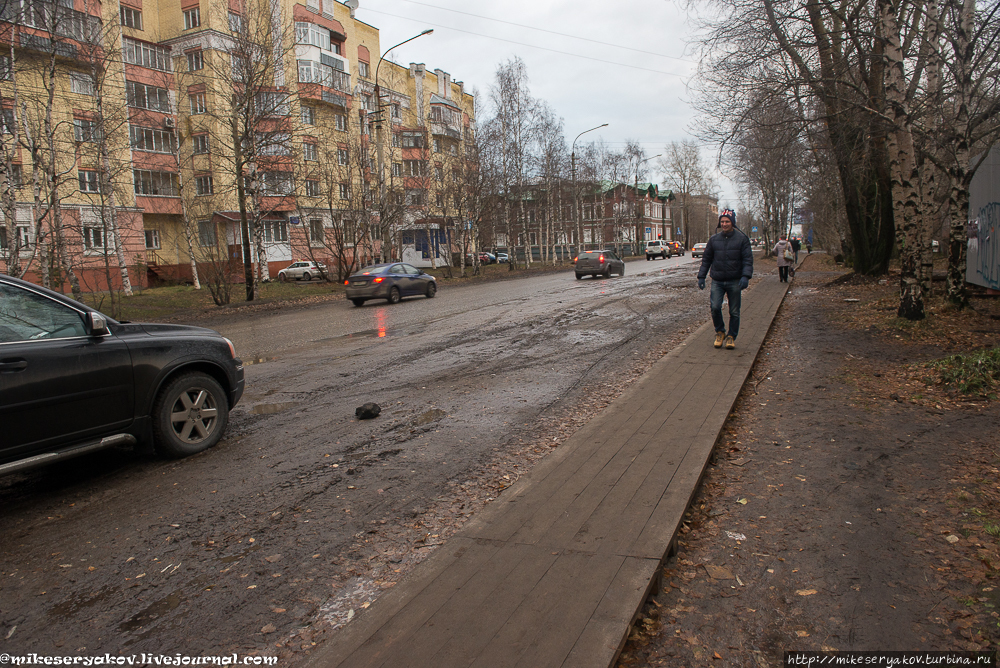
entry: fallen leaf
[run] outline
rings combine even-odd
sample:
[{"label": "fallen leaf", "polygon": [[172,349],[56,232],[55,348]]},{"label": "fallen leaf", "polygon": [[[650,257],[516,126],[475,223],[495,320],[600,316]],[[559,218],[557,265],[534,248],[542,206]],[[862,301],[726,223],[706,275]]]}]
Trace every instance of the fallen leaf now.
[{"label": "fallen leaf", "polygon": [[710,564],[703,564],[704,567],[707,572],[709,577],[715,580],[731,580],[735,579],[733,573],[729,570],[727,568]]},{"label": "fallen leaf", "polygon": [[806,631],[802,630],[797,630],[796,633],[797,637],[809,637],[810,634]]},{"label": "fallen leaf", "polygon": [[261,633],[267,634],[272,633],[276,631],[276,629],[275,625],[268,623],[270,624],[268,624],[261,628]]},{"label": "fallen leaf", "polygon": [[812,595],[817,593],[817,590],[813,589],[801,589],[796,591],[796,594],[802,596],[807,596]]}]

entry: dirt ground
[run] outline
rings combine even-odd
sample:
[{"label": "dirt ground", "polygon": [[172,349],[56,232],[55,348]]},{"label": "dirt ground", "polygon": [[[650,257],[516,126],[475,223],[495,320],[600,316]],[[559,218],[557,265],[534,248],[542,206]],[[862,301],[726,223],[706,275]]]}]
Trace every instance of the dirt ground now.
[{"label": "dirt ground", "polygon": [[947,355],[1000,345],[1000,299],[973,298],[972,308],[959,313],[933,298],[925,322],[912,323],[895,318],[897,275],[881,280],[844,279],[845,271],[818,253],[804,260],[720,440],[680,535],[678,553],[666,563],[663,590],[648,603],[619,659],[618,666],[779,666],[786,650],[994,650],[1000,637],[1000,490],[998,486],[998,403],[932,383],[936,377],[923,363]]}]

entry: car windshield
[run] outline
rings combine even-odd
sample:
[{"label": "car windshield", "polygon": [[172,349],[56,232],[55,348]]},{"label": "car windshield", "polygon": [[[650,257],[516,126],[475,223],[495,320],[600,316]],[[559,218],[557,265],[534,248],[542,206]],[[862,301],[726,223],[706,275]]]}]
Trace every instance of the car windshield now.
[{"label": "car windshield", "polygon": [[598,257],[604,253],[603,251],[599,252],[600,251],[587,251],[580,253],[579,258],[589,258]]}]

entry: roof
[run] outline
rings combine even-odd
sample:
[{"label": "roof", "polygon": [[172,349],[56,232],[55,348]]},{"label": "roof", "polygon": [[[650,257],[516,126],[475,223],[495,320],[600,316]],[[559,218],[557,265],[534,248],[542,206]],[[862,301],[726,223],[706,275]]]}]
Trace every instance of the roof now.
[{"label": "roof", "polygon": [[454,102],[450,100],[443,98],[433,92],[431,95],[430,102],[432,104],[441,104],[453,107],[457,110],[461,111],[461,108]]}]

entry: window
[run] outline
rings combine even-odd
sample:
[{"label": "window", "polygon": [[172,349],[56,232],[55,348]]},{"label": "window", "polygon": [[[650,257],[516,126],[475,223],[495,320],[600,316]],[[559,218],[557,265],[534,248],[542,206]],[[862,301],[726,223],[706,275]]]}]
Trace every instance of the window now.
[{"label": "window", "polygon": [[305,192],[306,196],[311,197],[318,197],[321,195],[320,188],[320,181],[316,180],[305,180]]},{"label": "window", "polygon": [[246,70],[243,59],[240,55],[231,54],[231,76],[234,81],[239,82],[243,81]]},{"label": "window", "polygon": [[11,164],[11,170],[8,175],[11,187],[14,188],[20,188],[23,184],[23,169],[21,164]]},{"label": "window", "polygon": [[433,150],[436,154],[441,152],[441,142],[440,138],[436,137],[433,140]]},{"label": "window", "polygon": [[257,111],[260,115],[267,116],[287,116],[289,113],[288,94],[280,92],[259,92],[255,97]]},{"label": "window", "polygon": [[395,119],[401,119],[401,105],[398,103],[391,103],[391,117]]},{"label": "window", "polygon": [[90,75],[82,73],[70,72],[70,79],[71,92],[84,95],[92,96],[96,93],[93,79]]},{"label": "window", "polygon": [[201,26],[200,15],[200,8],[194,7],[183,12],[184,22],[184,30],[195,28]]},{"label": "window", "polygon": [[217,245],[216,236],[216,228],[214,223],[210,221],[199,221],[198,225],[199,231],[199,242],[202,247],[213,247]]},{"label": "window", "polygon": [[207,154],[210,152],[209,145],[209,135],[205,134],[193,135],[193,154]]},{"label": "window", "polygon": [[155,229],[147,229],[145,232],[145,247],[148,249],[157,249],[161,248],[159,231]]},{"label": "window", "polygon": [[263,172],[261,175],[261,192],[265,195],[290,195],[293,191],[293,182],[292,175],[287,172]]},{"label": "window", "polygon": [[195,185],[196,195],[209,195],[213,193],[213,180],[211,175],[201,175],[195,177]]},{"label": "window", "polygon": [[96,193],[100,192],[100,185],[98,172],[93,170],[78,170],[78,175],[79,191],[84,192]]},{"label": "window", "polygon": [[403,163],[404,171],[404,175],[409,177],[422,176],[427,176],[427,162],[418,160],[404,160]]},{"label": "window", "polygon": [[229,21],[229,28],[231,32],[238,33],[243,32],[243,18],[240,14],[230,11],[228,15]]},{"label": "window", "polygon": [[301,106],[301,123],[308,125],[316,125],[315,114],[315,108],[308,106]]},{"label": "window", "polygon": [[345,200],[350,199],[350,191],[349,184],[345,183],[341,183],[339,186],[339,191],[340,199]]},{"label": "window", "polygon": [[93,223],[85,223],[83,229],[84,247],[89,250],[103,250],[105,246],[105,237],[103,227]]},{"label": "window", "polygon": [[316,244],[322,244],[324,241],[324,232],[322,220],[318,219],[311,219],[309,222],[310,238],[310,242]]},{"label": "window", "polygon": [[358,75],[362,78],[366,79],[370,79],[370,64],[359,60],[358,65]]},{"label": "window", "polygon": [[162,71],[171,71],[170,48],[163,47],[123,37],[122,44],[123,60],[127,63],[141,66]]},{"label": "window", "polygon": [[178,178],[176,173],[145,170],[133,170],[134,178],[134,191],[136,195],[153,196],[179,196]]},{"label": "window", "polygon": [[376,111],[376,107],[373,95],[369,94],[362,94],[362,107],[364,110],[373,112]]},{"label": "window", "polygon": [[275,243],[288,241],[287,223],[284,221],[275,221],[263,221],[264,241],[267,242]]},{"label": "window", "polygon": [[318,161],[318,145],[314,143],[305,142],[307,143],[303,143],[303,159],[307,161]]},{"label": "window", "polygon": [[444,173],[443,168],[439,166],[435,166],[435,180],[439,182],[444,182]]},{"label": "window", "polygon": [[347,165],[349,161],[349,157],[348,150],[344,148],[338,148],[337,153],[337,159],[338,165],[342,166]]},{"label": "window", "polygon": [[402,177],[402,163],[392,163],[391,174],[394,177]]},{"label": "window", "polygon": [[166,89],[130,81],[126,82],[128,106],[136,108],[140,108],[163,112],[170,113],[170,101],[168,92]]},{"label": "window", "polygon": [[259,132],[255,134],[255,139],[257,154],[263,156],[287,156],[291,155],[292,151],[290,135],[285,132],[279,132],[263,133]]},{"label": "window", "polygon": [[295,25],[297,43],[302,44],[311,44],[327,51],[331,50],[331,44],[330,31],[317,25],[306,22],[296,22]]},{"label": "window", "polygon": [[414,132],[404,132],[402,135],[402,148],[424,148],[425,146],[424,137],[422,133]]},{"label": "window", "polygon": [[205,93],[195,93],[190,95],[191,115],[204,114],[207,112],[206,97]]},{"label": "window", "polygon": [[74,139],[78,142],[97,142],[101,137],[97,122],[93,120],[88,119],[74,118]]},{"label": "window", "polygon": [[406,200],[408,205],[418,206],[426,204],[426,192],[421,190],[411,190],[406,192]]},{"label": "window", "polygon": [[442,193],[438,192],[435,197],[436,205],[439,208],[443,208],[444,204],[444,196]]},{"label": "window", "polygon": [[[30,249],[30,243],[29,226],[25,225],[16,225],[16,238],[15,242],[16,246],[19,250],[23,250]],[[8,249],[7,229],[5,225],[0,225],[0,249],[4,250]]]},{"label": "window", "polygon": [[4,134],[12,134],[15,124],[14,110],[10,108],[3,108],[0,112],[0,130]]},{"label": "window", "polygon": [[188,71],[196,71],[204,69],[203,51],[199,49],[200,50],[192,51],[187,53]]},{"label": "window", "polygon": [[13,80],[13,70],[12,61],[9,55],[6,56],[0,55],[0,80]]},{"label": "window", "polygon": [[142,14],[140,10],[122,5],[120,8],[120,22],[122,26],[132,28],[138,30],[142,30]]},{"label": "window", "polygon": [[335,114],[335,124],[336,130],[341,131],[347,131],[347,116],[343,114]]},{"label": "window", "polygon": [[391,147],[401,147],[401,142],[400,135],[397,133],[393,133],[391,140]]},{"label": "window", "polygon": [[368,119],[364,111],[359,111],[360,135],[368,135],[369,133]]},{"label": "window", "polygon": [[164,153],[173,153],[175,148],[175,140],[173,132],[151,128],[147,128],[132,126],[130,128],[130,137],[131,147],[136,150]]}]

